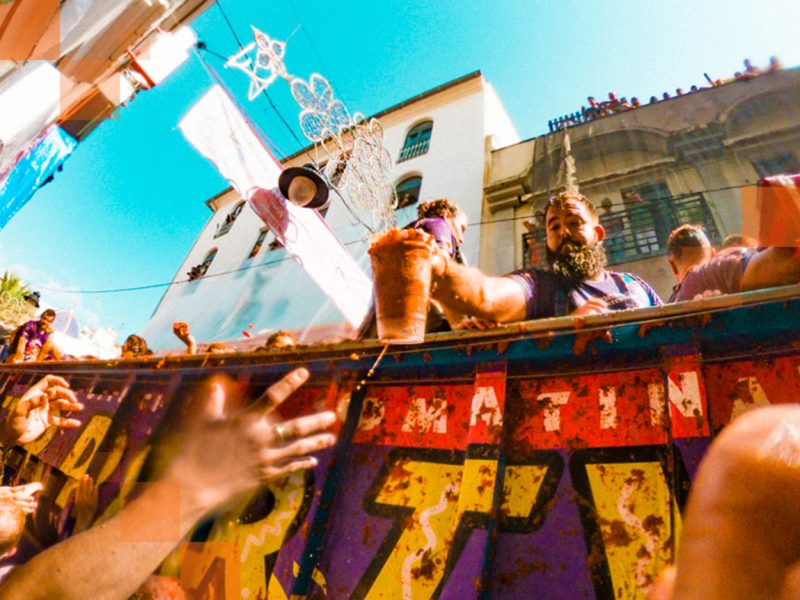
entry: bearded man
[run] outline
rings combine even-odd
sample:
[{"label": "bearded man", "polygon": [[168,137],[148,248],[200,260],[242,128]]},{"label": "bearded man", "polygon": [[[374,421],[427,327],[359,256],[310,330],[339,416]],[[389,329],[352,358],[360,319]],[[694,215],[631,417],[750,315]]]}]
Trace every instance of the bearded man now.
[{"label": "bearded man", "polygon": [[488,276],[476,269],[459,265],[443,252],[434,249],[432,295],[444,308],[449,320],[472,319],[481,322],[503,323],[572,314],[579,315],[599,314],[611,311],[660,305],[662,301],[648,284],[633,274],[607,271],[605,252],[602,243],[605,237],[605,231],[592,204],[581,194],[567,191],[549,199],[545,215],[546,247],[549,270],[533,268],[520,270],[501,277]]}]

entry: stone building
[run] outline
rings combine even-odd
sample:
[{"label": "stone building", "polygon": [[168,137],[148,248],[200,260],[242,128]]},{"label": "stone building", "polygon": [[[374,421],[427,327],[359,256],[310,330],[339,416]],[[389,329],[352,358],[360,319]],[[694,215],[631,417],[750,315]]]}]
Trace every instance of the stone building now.
[{"label": "stone building", "polygon": [[[742,230],[742,196],[764,176],[800,171],[800,68],[765,73],[604,116],[580,113],[560,130],[489,152],[479,266],[490,273],[501,273],[541,261],[544,231],[536,214],[542,212],[549,194],[566,185],[569,175],[596,206],[609,234],[605,242],[611,266],[638,273],[666,298],[674,282],[664,256],[666,237],[675,226],[684,223],[703,224],[714,242]],[[565,169],[566,158],[570,158],[574,168]]]}]

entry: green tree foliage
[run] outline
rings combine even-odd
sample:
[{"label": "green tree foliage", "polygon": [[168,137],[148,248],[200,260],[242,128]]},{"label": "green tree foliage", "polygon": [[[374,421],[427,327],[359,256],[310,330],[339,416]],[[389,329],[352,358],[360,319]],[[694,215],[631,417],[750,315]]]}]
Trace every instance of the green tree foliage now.
[{"label": "green tree foliage", "polygon": [[16,275],[10,271],[6,271],[0,279],[0,326],[7,328],[12,329],[35,316],[35,309],[30,303],[25,300],[25,296],[31,292],[30,288]]}]

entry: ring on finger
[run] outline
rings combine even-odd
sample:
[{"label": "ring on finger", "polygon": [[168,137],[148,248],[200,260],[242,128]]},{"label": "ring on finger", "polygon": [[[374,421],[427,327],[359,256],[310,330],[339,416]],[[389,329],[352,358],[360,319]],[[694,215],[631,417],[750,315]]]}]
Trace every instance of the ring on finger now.
[{"label": "ring on finger", "polygon": [[279,439],[280,443],[284,443],[288,441],[287,428],[280,424],[273,426],[274,435]]}]

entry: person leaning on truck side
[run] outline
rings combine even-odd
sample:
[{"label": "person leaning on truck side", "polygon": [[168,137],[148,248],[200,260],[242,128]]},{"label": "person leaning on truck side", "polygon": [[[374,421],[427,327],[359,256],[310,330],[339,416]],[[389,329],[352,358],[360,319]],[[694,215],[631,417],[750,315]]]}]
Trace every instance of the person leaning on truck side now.
[{"label": "person leaning on truck side", "polygon": [[488,276],[477,269],[460,265],[440,250],[434,249],[432,296],[444,307],[449,319],[464,317],[492,323],[502,323],[565,315],[590,315],[631,308],[656,306],[662,303],[656,292],[645,282],[634,274],[609,271],[605,269],[607,263],[603,243],[605,231],[591,202],[583,195],[569,190],[550,198],[545,212],[547,271],[537,268],[524,269],[499,277]]}]

